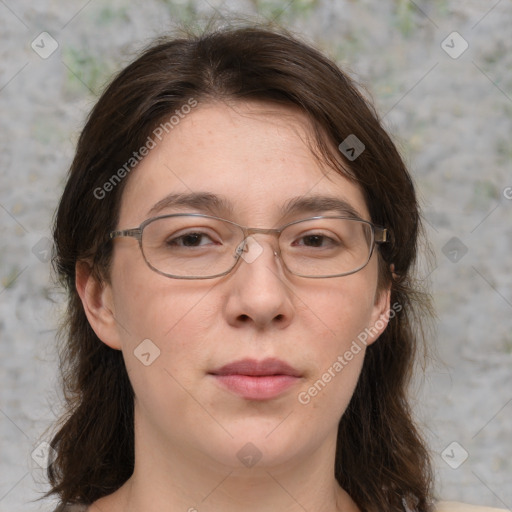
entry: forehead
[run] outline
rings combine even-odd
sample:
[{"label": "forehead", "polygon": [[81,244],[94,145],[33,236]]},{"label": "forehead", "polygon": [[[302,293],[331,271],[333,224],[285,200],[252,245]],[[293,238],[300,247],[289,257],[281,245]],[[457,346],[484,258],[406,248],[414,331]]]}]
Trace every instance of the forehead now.
[{"label": "forehead", "polygon": [[[234,216],[236,221],[253,225],[260,222],[265,225],[275,224],[283,213],[284,206],[298,203],[320,206],[319,201],[299,201],[303,198],[330,198],[344,201],[359,216],[368,219],[368,212],[360,187],[323,163],[313,154],[314,140],[311,124],[303,113],[287,107],[252,102],[227,105],[223,103],[201,104],[181,119],[160,141],[155,139],[156,145],[129,176],[121,201],[120,224],[134,226],[177,203],[165,199],[178,196],[191,198],[208,195],[217,197],[225,215]],[[201,204],[190,201],[188,207],[183,204],[178,207],[193,211]],[[295,213],[300,214],[300,208],[295,208]]]}]

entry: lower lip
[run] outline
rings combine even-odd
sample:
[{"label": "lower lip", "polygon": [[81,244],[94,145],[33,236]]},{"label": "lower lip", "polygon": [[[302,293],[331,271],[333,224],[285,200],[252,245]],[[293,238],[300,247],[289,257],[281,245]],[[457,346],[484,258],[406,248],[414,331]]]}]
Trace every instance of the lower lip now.
[{"label": "lower lip", "polygon": [[257,376],[251,376],[236,374],[229,375],[213,375],[215,379],[228,389],[246,399],[251,400],[266,400],[274,398],[286,391],[300,380],[298,377],[287,375]]}]

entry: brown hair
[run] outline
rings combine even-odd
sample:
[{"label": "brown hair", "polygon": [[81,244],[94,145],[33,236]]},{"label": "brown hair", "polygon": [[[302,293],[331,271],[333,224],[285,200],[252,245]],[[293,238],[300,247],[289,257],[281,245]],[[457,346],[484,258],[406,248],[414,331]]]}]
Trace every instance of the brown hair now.
[{"label": "brown hair", "polygon": [[[313,122],[317,152],[340,173],[349,174],[361,186],[373,222],[390,228],[393,240],[379,249],[381,283],[391,284],[391,303],[401,305],[378,341],[368,348],[355,393],[339,424],[335,468],[336,479],[364,512],[402,511],[407,506],[422,512],[430,510],[432,474],[428,454],[412,420],[406,394],[420,337],[415,323],[429,302],[416,291],[411,275],[417,252],[420,221],[415,191],[409,173],[388,134],[384,131],[372,106],[363,97],[349,77],[321,53],[282,30],[253,26],[209,31],[201,35],[159,40],[116,76],[92,110],[81,136],[57,213],[54,230],[56,270],[70,296],[62,337],[61,363],[67,410],[51,443],[57,455],[47,471],[52,487],[48,494],[58,494],[63,502],[90,503],[118,489],[131,475],[134,467],[134,395],[120,351],[113,350],[99,340],[88,323],[75,286],[75,267],[79,261],[89,261],[99,279],[107,280],[111,245],[105,242],[110,231],[115,229],[125,178],[99,199],[96,193],[147,139],[156,126],[193,98],[200,102],[219,100],[260,100],[298,107]],[[335,148],[352,133],[366,145],[362,155],[350,162]],[[390,273],[390,264],[394,264],[395,277]]]}]

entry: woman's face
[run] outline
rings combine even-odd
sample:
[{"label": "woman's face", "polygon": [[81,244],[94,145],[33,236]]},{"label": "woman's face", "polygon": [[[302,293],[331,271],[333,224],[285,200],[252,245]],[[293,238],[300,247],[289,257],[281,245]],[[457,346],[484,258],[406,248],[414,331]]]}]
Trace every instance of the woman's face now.
[{"label": "woman's face", "polygon": [[[337,425],[350,400],[362,366],[365,349],[361,334],[378,325],[365,342],[372,343],[386,324],[378,319],[389,309],[389,295],[377,289],[377,255],[359,272],[344,277],[311,279],[289,274],[275,254],[277,239],[269,234],[254,234],[258,247],[255,257],[241,260],[235,270],[223,277],[201,280],[179,280],[163,276],[148,268],[134,238],[115,239],[110,282],[97,293],[102,312],[90,321],[101,339],[111,347],[122,350],[135,395],[137,449],[149,450],[155,458],[182,455],[204,466],[267,467],[290,463],[322,452],[333,456]],[[339,211],[317,207],[283,215],[283,208],[293,200],[329,197],[347,202],[363,219],[371,220],[359,186],[321,165],[311,152],[306,139],[312,137],[306,117],[293,110],[259,103],[237,104],[231,107],[221,104],[201,104],[176,125],[130,175],[122,199],[118,229],[134,228],[150,217],[174,213],[210,213],[245,226],[270,228],[317,215],[339,215]],[[207,193],[219,197],[223,204],[213,211],[198,203],[177,206],[163,199],[174,194],[192,195]],[[250,362],[233,370],[234,376],[221,376],[223,366],[243,360]],[[292,374],[263,360],[279,361],[294,369]],[[278,377],[245,376],[256,370],[262,374],[281,373]]]}]

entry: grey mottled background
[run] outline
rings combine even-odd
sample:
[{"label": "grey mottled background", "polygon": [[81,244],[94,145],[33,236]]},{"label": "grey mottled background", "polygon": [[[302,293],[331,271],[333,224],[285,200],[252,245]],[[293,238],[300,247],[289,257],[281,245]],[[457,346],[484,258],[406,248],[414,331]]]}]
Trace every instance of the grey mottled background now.
[{"label": "grey mottled background", "polygon": [[[105,82],[155,36],[170,31],[176,24],[195,24],[217,12],[217,18],[271,18],[300,33],[337,60],[368,89],[410,167],[421,195],[429,236],[438,258],[434,265],[423,269],[420,278],[431,279],[438,315],[438,327],[430,342],[439,349],[439,361],[429,366],[425,379],[420,379],[413,394],[416,413],[430,444],[437,470],[437,494],[444,499],[454,499],[510,509],[512,505],[512,61],[512,2],[506,1],[405,0],[292,0],[286,3],[268,0],[113,1],[99,0],[0,0],[0,227],[0,348],[0,512],[51,510],[51,501],[34,502],[45,489],[44,474],[38,463],[44,460],[45,429],[59,412],[54,336],[63,297],[49,280],[48,247],[49,227],[83,120]],[[467,451],[468,459],[458,466]]]}]

